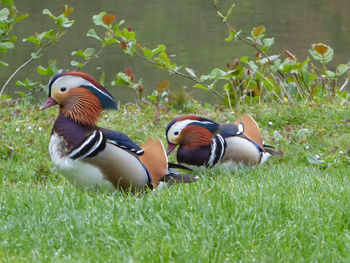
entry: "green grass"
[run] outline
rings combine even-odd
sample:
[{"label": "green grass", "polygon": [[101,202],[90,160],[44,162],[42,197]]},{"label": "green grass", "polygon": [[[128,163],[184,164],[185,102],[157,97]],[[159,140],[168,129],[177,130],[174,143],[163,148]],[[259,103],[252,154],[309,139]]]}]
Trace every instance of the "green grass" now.
[{"label": "green grass", "polygon": [[[235,169],[218,168],[200,173],[201,180],[193,184],[176,186],[153,193],[146,193],[141,195],[83,192],[70,185],[51,164],[48,154],[48,139],[56,110],[39,111],[38,106],[20,105],[0,105],[1,132],[0,137],[0,262],[226,262],[350,262],[350,104],[338,102],[320,105],[299,104],[293,107],[275,105],[248,107],[244,109],[253,115],[262,129],[263,138],[267,144],[276,145],[285,153],[285,157],[272,159],[260,167]],[[174,111],[161,112],[158,119],[154,119],[155,108],[149,106],[139,109],[133,105],[116,112],[106,112],[100,125],[123,131],[131,136],[136,142],[141,143],[150,135],[164,139],[164,126],[178,114]],[[222,121],[236,118],[229,111],[211,106],[195,106],[194,113]]]}]

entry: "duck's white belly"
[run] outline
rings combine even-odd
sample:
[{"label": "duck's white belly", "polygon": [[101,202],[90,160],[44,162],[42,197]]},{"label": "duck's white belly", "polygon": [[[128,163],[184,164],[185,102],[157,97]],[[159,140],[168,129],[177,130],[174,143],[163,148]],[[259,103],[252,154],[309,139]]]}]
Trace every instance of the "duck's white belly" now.
[{"label": "duck's white belly", "polygon": [[85,162],[77,160],[73,160],[64,154],[65,144],[58,135],[54,134],[50,137],[49,150],[50,156],[54,165],[59,168],[65,177],[73,184],[77,187],[85,190],[92,189],[97,189],[113,191],[116,189],[111,182],[104,178],[103,174],[99,168],[95,166]]}]

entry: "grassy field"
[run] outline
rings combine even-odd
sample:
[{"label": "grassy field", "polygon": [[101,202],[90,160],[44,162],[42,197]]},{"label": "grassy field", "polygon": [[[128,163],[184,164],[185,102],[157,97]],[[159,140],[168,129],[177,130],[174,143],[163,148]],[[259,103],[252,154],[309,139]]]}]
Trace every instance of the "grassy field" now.
[{"label": "grassy field", "polygon": [[[48,141],[51,128],[57,113],[57,109],[40,112],[37,106],[6,104],[0,105],[0,119],[1,125],[0,142],[0,262],[236,262],[350,262],[350,111],[349,102],[338,102],[334,103],[314,104],[302,104],[293,106],[269,105],[250,107],[244,109],[253,116],[261,127],[264,141],[284,151],[285,157],[272,159],[263,165],[254,169],[243,168],[229,169],[219,167],[212,170],[199,171],[201,180],[194,184],[176,186],[153,193],[134,195],[123,193],[87,193],[76,189],[68,183],[52,165],[48,153]],[[152,105],[139,109],[133,105],[116,111],[106,112],[99,125],[125,132],[138,143],[142,143],[148,136],[157,136],[165,142],[164,126],[179,113],[175,111],[162,112],[154,117],[156,110]],[[211,106],[195,105],[193,112],[219,121],[234,120],[236,116],[228,110]]]}]

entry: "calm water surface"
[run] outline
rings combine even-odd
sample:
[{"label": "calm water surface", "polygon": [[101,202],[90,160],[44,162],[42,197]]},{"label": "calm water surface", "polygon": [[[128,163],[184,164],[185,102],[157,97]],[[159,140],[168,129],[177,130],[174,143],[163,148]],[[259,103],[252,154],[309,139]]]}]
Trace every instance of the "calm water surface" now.
[{"label": "calm water surface", "polygon": [[[210,1],[203,0],[179,1],[166,0],[94,1],[71,0],[66,2],[70,6],[75,8],[72,17],[76,22],[62,40],[54,46],[49,48],[42,58],[29,66],[19,74],[17,79],[23,79],[27,77],[34,80],[39,78],[35,72],[37,65],[46,66],[48,59],[56,58],[58,67],[67,70],[72,69],[69,62],[74,58],[70,55],[72,51],[92,47],[98,48],[96,41],[86,37],[86,33],[93,25],[91,18],[94,14],[104,11],[117,15],[117,20],[125,19],[127,25],[137,32],[137,39],[151,49],[161,42],[167,46],[169,54],[175,54],[174,63],[192,68],[199,73],[207,73],[211,68],[218,67],[225,68],[226,62],[231,62],[237,57],[254,54],[254,50],[241,43],[227,43],[223,40],[227,34],[227,30],[215,15],[215,11]],[[248,35],[252,27],[263,24],[267,27],[267,37],[275,37],[275,44],[269,54],[281,54],[285,48],[294,53],[301,61],[306,58],[311,44],[321,42],[335,48],[335,57],[333,65],[337,63],[347,63],[350,59],[350,0],[329,1],[323,0],[302,0],[288,1],[272,0],[268,1],[256,0],[236,1],[236,6],[230,22],[243,30]],[[124,71],[125,67],[131,67],[137,78],[143,78],[145,88],[149,92],[156,87],[157,82],[170,79],[172,89],[184,86],[190,87],[193,83],[177,76],[171,76],[149,64],[123,54],[119,48],[107,48],[98,61],[93,62],[82,70],[98,78],[102,72],[96,67],[102,67],[106,74],[106,87],[123,103],[134,99],[134,93],[127,88],[121,87],[111,88],[109,84],[117,72]],[[16,25],[14,33],[20,37],[15,48],[0,57],[11,65],[7,68],[1,68],[0,81],[1,86],[15,69],[27,59],[31,52],[36,50],[30,43],[22,44],[21,39],[30,35],[34,32],[42,32],[51,26],[51,20],[41,13],[44,8],[48,8],[56,15],[60,13],[65,2],[38,0],[15,0],[16,6],[21,13],[28,13],[29,17]],[[213,100],[211,95],[205,92],[196,90],[194,94],[203,100]],[[18,88],[13,80],[7,89],[9,93]],[[225,5],[229,5],[231,1],[220,1]],[[40,81],[49,81],[45,78]]]}]

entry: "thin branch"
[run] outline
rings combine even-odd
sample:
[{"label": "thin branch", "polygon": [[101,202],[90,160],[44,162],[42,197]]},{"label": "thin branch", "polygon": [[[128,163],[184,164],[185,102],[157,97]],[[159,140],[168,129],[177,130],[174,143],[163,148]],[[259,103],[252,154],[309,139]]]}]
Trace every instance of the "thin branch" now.
[{"label": "thin branch", "polygon": [[42,47],[38,50],[37,51],[34,55],[32,55],[30,59],[29,59],[14,71],[14,72],[10,77],[5,83],[2,88],[0,92],[0,99],[6,87],[12,79],[18,72],[32,61],[34,60],[36,56],[37,56],[46,48],[50,45],[54,43],[55,42],[51,41],[47,43]]},{"label": "thin branch", "polygon": [[79,70],[91,62],[95,59],[97,59],[100,54],[104,51],[105,46],[101,46],[101,47],[97,53],[93,56],[93,58],[88,60],[83,63],[81,67],[77,67],[74,69],[72,70],[75,71]]},{"label": "thin branch", "polygon": [[161,69],[167,70],[173,73],[183,77],[191,80],[206,87],[211,92],[222,99],[223,101],[224,99],[224,97],[219,93],[206,84],[195,78],[189,75],[187,75],[181,72],[177,71],[165,66],[158,63],[151,59],[145,57],[139,53],[136,53],[136,56],[146,61],[161,67]]},{"label": "thin branch", "polygon": [[[259,48],[257,44],[249,41],[246,39],[242,37],[238,34],[236,34],[237,38],[241,41],[254,48],[261,54],[271,63],[273,63],[272,62],[269,56]],[[230,29],[231,29],[235,28],[226,21],[228,20],[223,20],[222,18],[222,22]],[[214,1],[214,6],[216,10],[217,14],[220,13],[221,13],[218,8],[216,1]],[[285,78],[284,74],[279,70],[277,72],[279,73],[281,77]]]},{"label": "thin branch", "polygon": [[347,85],[349,82],[349,78],[347,78],[342,86],[341,86],[339,90],[341,91],[345,91],[347,87]]}]

